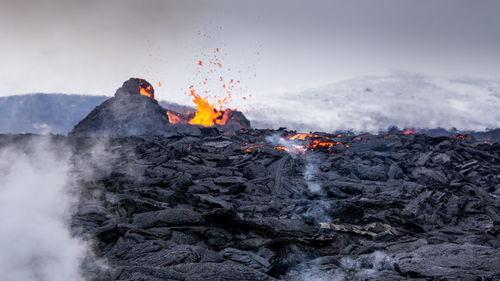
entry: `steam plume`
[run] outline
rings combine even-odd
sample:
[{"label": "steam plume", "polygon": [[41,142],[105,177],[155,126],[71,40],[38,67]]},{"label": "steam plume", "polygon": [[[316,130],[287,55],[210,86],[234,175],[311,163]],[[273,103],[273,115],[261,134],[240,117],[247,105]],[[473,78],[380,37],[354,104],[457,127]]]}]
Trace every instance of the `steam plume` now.
[{"label": "steam plume", "polygon": [[80,264],[86,253],[86,244],[81,240],[71,235],[68,225],[71,213],[71,209],[76,200],[68,189],[71,183],[68,163],[69,153],[61,151],[60,146],[57,154],[53,148],[46,140],[39,143],[30,143],[25,149],[13,148],[5,148],[0,151],[0,212],[0,280],[14,280],[19,281],[42,280],[62,281],[71,280],[84,280],[79,270]]}]

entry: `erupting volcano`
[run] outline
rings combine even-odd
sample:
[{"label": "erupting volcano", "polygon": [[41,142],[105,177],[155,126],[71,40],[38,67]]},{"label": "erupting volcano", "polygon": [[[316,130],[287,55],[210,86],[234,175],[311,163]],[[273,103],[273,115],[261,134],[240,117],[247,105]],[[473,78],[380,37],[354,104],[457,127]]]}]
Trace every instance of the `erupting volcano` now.
[{"label": "erupting volcano", "polygon": [[190,94],[193,98],[193,102],[195,103],[197,111],[193,113],[182,114],[167,109],[167,115],[171,124],[183,124],[200,125],[206,127],[214,126],[219,127],[223,127],[229,130],[233,130],[246,129],[250,128],[250,123],[241,112],[237,111],[238,110],[224,109],[221,105],[218,110],[215,105],[211,104],[207,101],[207,97],[202,97],[196,93],[194,89],[190,89]]},{"label": "erupting volcano", "polygon": [[185,126],[194,125],[200,125],[206,127],[214,126],[223,131],[233,131],[250,128],[250,123],[241,112],[228,109],[223,110],[221,105],[219,110],[207,102],[207,99],[197,95],[193,88],[191,92],[198,111],[194,113],[183,114],[163,108],[155,98],[154,90],[151,84],[144,79],[136,78],[131,78],[118,89],[114,96],[97,107],[85,118],[75,126],[71,134],[76,135],[141,135],[145,134],[156,135],[162,135],[171,134],[178,131],[177,125],[185,125],[183,131],[197,131],[193,129],[187,129]]}]

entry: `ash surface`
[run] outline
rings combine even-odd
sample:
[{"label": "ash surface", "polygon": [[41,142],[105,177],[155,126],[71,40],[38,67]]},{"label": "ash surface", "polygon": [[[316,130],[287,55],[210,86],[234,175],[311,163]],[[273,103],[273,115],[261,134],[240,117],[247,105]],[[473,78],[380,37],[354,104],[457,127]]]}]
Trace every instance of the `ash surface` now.
[{"label": "ash surface", "polygon": [[[63,143],[72,149],[72,172],[81,191],[80,200],[71,223],[75,234],[93,241],[95,256],[106,261],[107,267],[96,267],[89,258],[82,266],[88,280],[413,280],[495,280],[500,278],[500,172],[500,144],[469,137],[433,137],[421,134],[365,135],[322,135],[343,144],[338,150],[308,151],[301,155],[277,149],[270,139],[288,132],[264,130],[243,130],[232,135],[213,131],[209,134],[160,136],[103,137],[53,136],[53,141]],[[12,145],[22,148],[25,143],[41,137],[34,135],[0,135],[0,147]]]}]

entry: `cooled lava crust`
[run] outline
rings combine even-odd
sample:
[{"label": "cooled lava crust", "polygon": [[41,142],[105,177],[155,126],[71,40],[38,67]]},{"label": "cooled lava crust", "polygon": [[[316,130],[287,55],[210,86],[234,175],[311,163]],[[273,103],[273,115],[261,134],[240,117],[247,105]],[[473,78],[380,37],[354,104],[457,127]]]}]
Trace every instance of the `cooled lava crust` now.
[{"label": "cooled lava crust", "polygon": [[[73,149],[72,166],[81,192],[79,205],[71,221],[74,234],[94,240],[95,257],[89,258],[83,269],[89,280],[330,280],[337,277],[349,280],[498,280],[500,276],[500,144],[466,137],[432,137],[420,134],[336,136],[344,147],[328,152],[308,151],[300,155],[278,149],[265,138],[287,132],[264,130],[243,131],[230,135],[212,131],[206,135],[189,136],[85,137],[69,136],[0,135],[0,146],[13,145],[21,148],[32,139],[49,138]],[[96,257],[103,259],[109,268],[99,268],[93,262]],[[97,146],[103,153],[98,157],[88,157]]]}]

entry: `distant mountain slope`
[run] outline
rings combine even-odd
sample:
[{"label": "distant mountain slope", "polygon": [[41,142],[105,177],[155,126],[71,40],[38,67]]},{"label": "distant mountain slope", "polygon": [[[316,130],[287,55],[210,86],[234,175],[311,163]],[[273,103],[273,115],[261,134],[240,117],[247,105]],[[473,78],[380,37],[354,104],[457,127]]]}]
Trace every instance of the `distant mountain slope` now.
[{"label": "distant mountain slope", "polygon": [[[86,116],[97,106],[110,97],[104,96],[79,95],[59,94],[47,94],[38,93],[34,94],[29,94],[4,97],[0,97],[0,133],[42,133],[67,134],[73,127],[76,124]],[[163,101],[159,103],[164,107],[176,111],[182,112],[182,110],[193,110],[193,108]]]},{"label": "distant mountain slope", "polygon": [[0,97],[0,133],[44,133],[65,134],[71,130],[75,124],[83,118],[96,106],[109,97],[103,96],[71,95],[63,94],[42,94],[32,94]]}]

